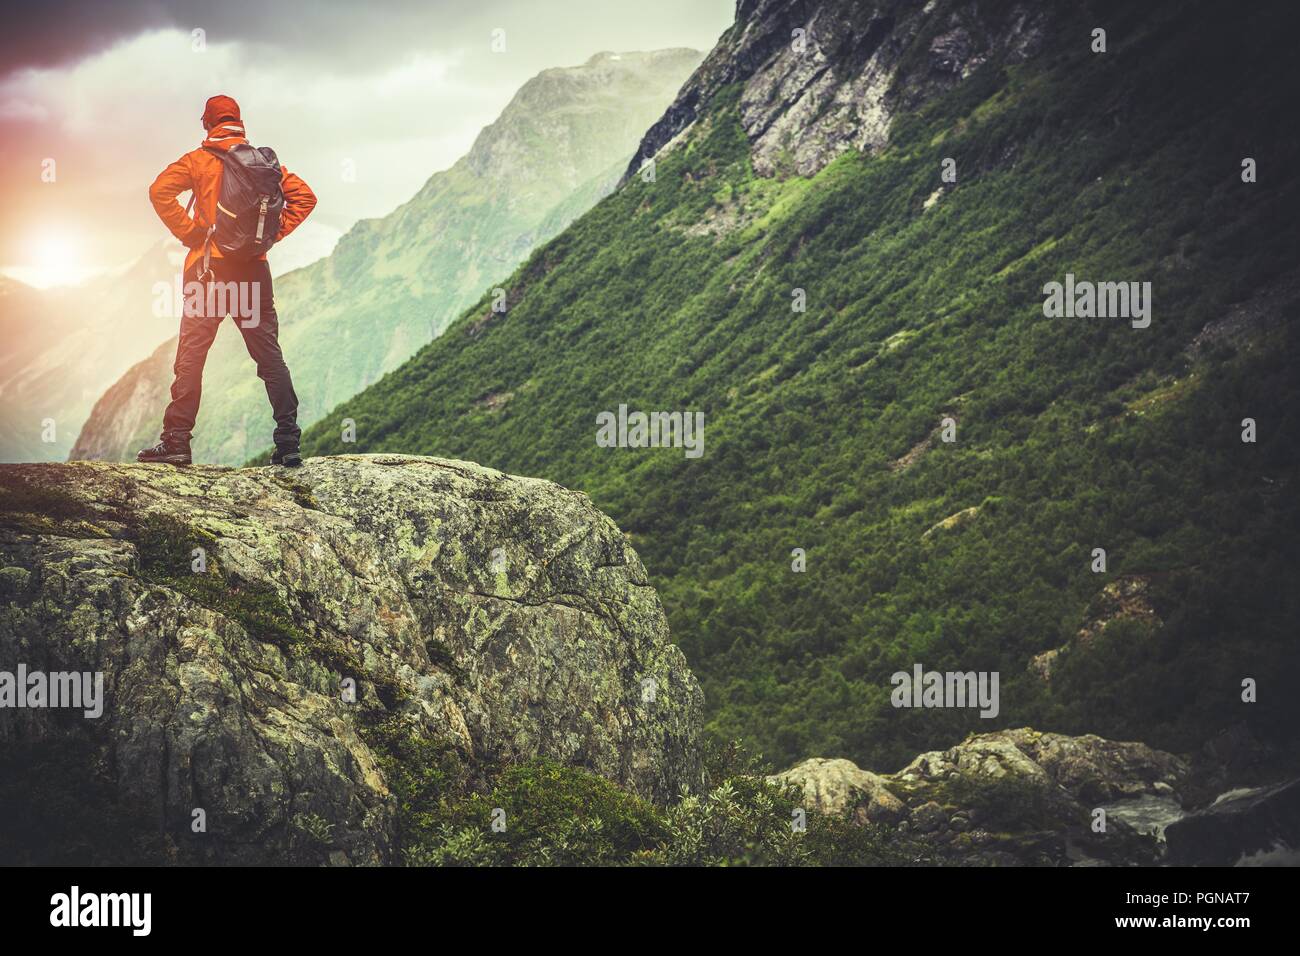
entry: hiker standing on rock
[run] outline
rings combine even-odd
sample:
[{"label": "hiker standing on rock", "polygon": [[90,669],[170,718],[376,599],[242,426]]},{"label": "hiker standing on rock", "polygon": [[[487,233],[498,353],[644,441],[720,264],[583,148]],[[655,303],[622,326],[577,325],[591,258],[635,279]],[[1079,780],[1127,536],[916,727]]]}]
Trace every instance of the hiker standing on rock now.
[{"label": "hiker standing on rock", "polygon": [[[201,145],[165,168],[149,189],[150,201],[168,229],[189,249],[184,266],[184,305],[169,403],[159,443],[137,454],[137,461],[190,465],[190,438],[200,403],[202,370],[220,323],[231,314],[266,387],[275,420],[273,465],[301,466],[296,393],[278,341],[278,324],[266,251],[302,223],[316,204],[316,197],[304,181],[281,166],[273,150],[249,145],[235,99],[221,95],[208,98],[201,121],[207,134]],[[190,205],[182,210],[176,197],[190,190]]]}]

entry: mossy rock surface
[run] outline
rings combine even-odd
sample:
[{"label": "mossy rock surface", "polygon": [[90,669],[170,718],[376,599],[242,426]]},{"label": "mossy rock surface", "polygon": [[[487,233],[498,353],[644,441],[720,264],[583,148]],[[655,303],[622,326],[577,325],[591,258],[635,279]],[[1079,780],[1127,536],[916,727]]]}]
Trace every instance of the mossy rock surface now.
[{"label": "mossy rock surface", "polygon": [[[404,764],[438,753],[461,768],[457,780],[539,759],[577,768],[651,806],[699,783],[700,690],[670,638],[661,606],[625,536],[583,496],[545,481],[513,477],[466,462],[384,455],[312,459],[289,480],[277,469],[189,468],[93,463],[5,466],[0,474],[0,560],[5,604],[0,609],[0,659],[45,671],[103,672],[104,716],[70,719],[66,710],[0,711],[0,737],[9,752],[87,755],[80,763],[61,759],[56,794],[36,787],[53,806],[89,794],[128,825],[93,861],[395,863],[405,807],[393,796],[393,776],[425,772]],[[12,809],[0,838],[0,854],[33,862],[88,859],[89,846],[75,819],[40,852],[20,840],[16,822],[41,817],[15,779],[2,797]],[[203,810],[206,831],[194,832],[195,810]]]}]

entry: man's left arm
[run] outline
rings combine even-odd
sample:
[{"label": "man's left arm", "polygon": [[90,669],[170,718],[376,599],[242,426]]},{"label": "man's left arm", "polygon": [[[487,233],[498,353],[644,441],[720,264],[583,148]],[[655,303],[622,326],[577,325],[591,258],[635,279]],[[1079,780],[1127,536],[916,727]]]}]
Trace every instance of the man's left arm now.
[{"label": "man's left arm", "polygon": [[280,227],[277,242],[285,238],[305,220],[317,203],[317,198],[308,185],[298,176],[285,169],[282,172],[282,186],[285,202],[280,221]]}]

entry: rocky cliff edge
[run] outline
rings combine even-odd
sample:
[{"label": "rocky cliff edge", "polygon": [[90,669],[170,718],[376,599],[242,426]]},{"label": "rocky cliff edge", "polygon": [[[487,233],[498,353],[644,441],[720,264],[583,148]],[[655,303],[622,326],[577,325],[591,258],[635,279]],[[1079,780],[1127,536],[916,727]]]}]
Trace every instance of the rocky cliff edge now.
[{"label": "rocky cliff edge", "polygon": [[298,471],[85,463],[5,466],[0,481],[0,672],[102,674],[102,715],[38,705],[0,710],[0,747],[5,765],[34,779],[6,782],[37,799],[75,801],[102,832],[131,833],[176,861],[384,863],[393,858],[394,808],[382,761],[395,726],[483,767],[541,756],[589,769],[644,797],[663,802],[694,782],[702,694],[669,634],[661,604],[620,530],[583,495],[545,481],[514,477],[466,462],[371,454],[310,460]]}]

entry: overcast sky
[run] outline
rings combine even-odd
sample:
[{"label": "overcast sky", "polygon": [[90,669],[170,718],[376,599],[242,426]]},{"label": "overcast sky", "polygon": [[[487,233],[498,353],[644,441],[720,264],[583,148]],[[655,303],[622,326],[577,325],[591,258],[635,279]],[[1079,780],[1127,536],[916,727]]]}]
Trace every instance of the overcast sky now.
[{"label": "overcast sky", "polygon": [[[313,218],[270,256],[276,273],[320,257],[359,218],[384,215],[414,194],[432,173],[453,164],[528,78],[549,67],[578,65],[597,52],[692,47],[706,52],[733,19],[734,0],[435,0],[272,2],[266,0],[58,0],[6,9],[0,61],[0,271],[33,284],[59,283],[124,266],[166,234],[147,201],[147,187],[163,167],[200,143],[199,117],[206,97],[223,92],[239,100],[251,141],[275,147],[284,165],[305,177],[321,199]],[[504,30],[505,52],[492,52],[493,30]],[[345,160],[355,167],[355,182],[344,181]],[[53,159],[54,182],[41,179]]]}]

